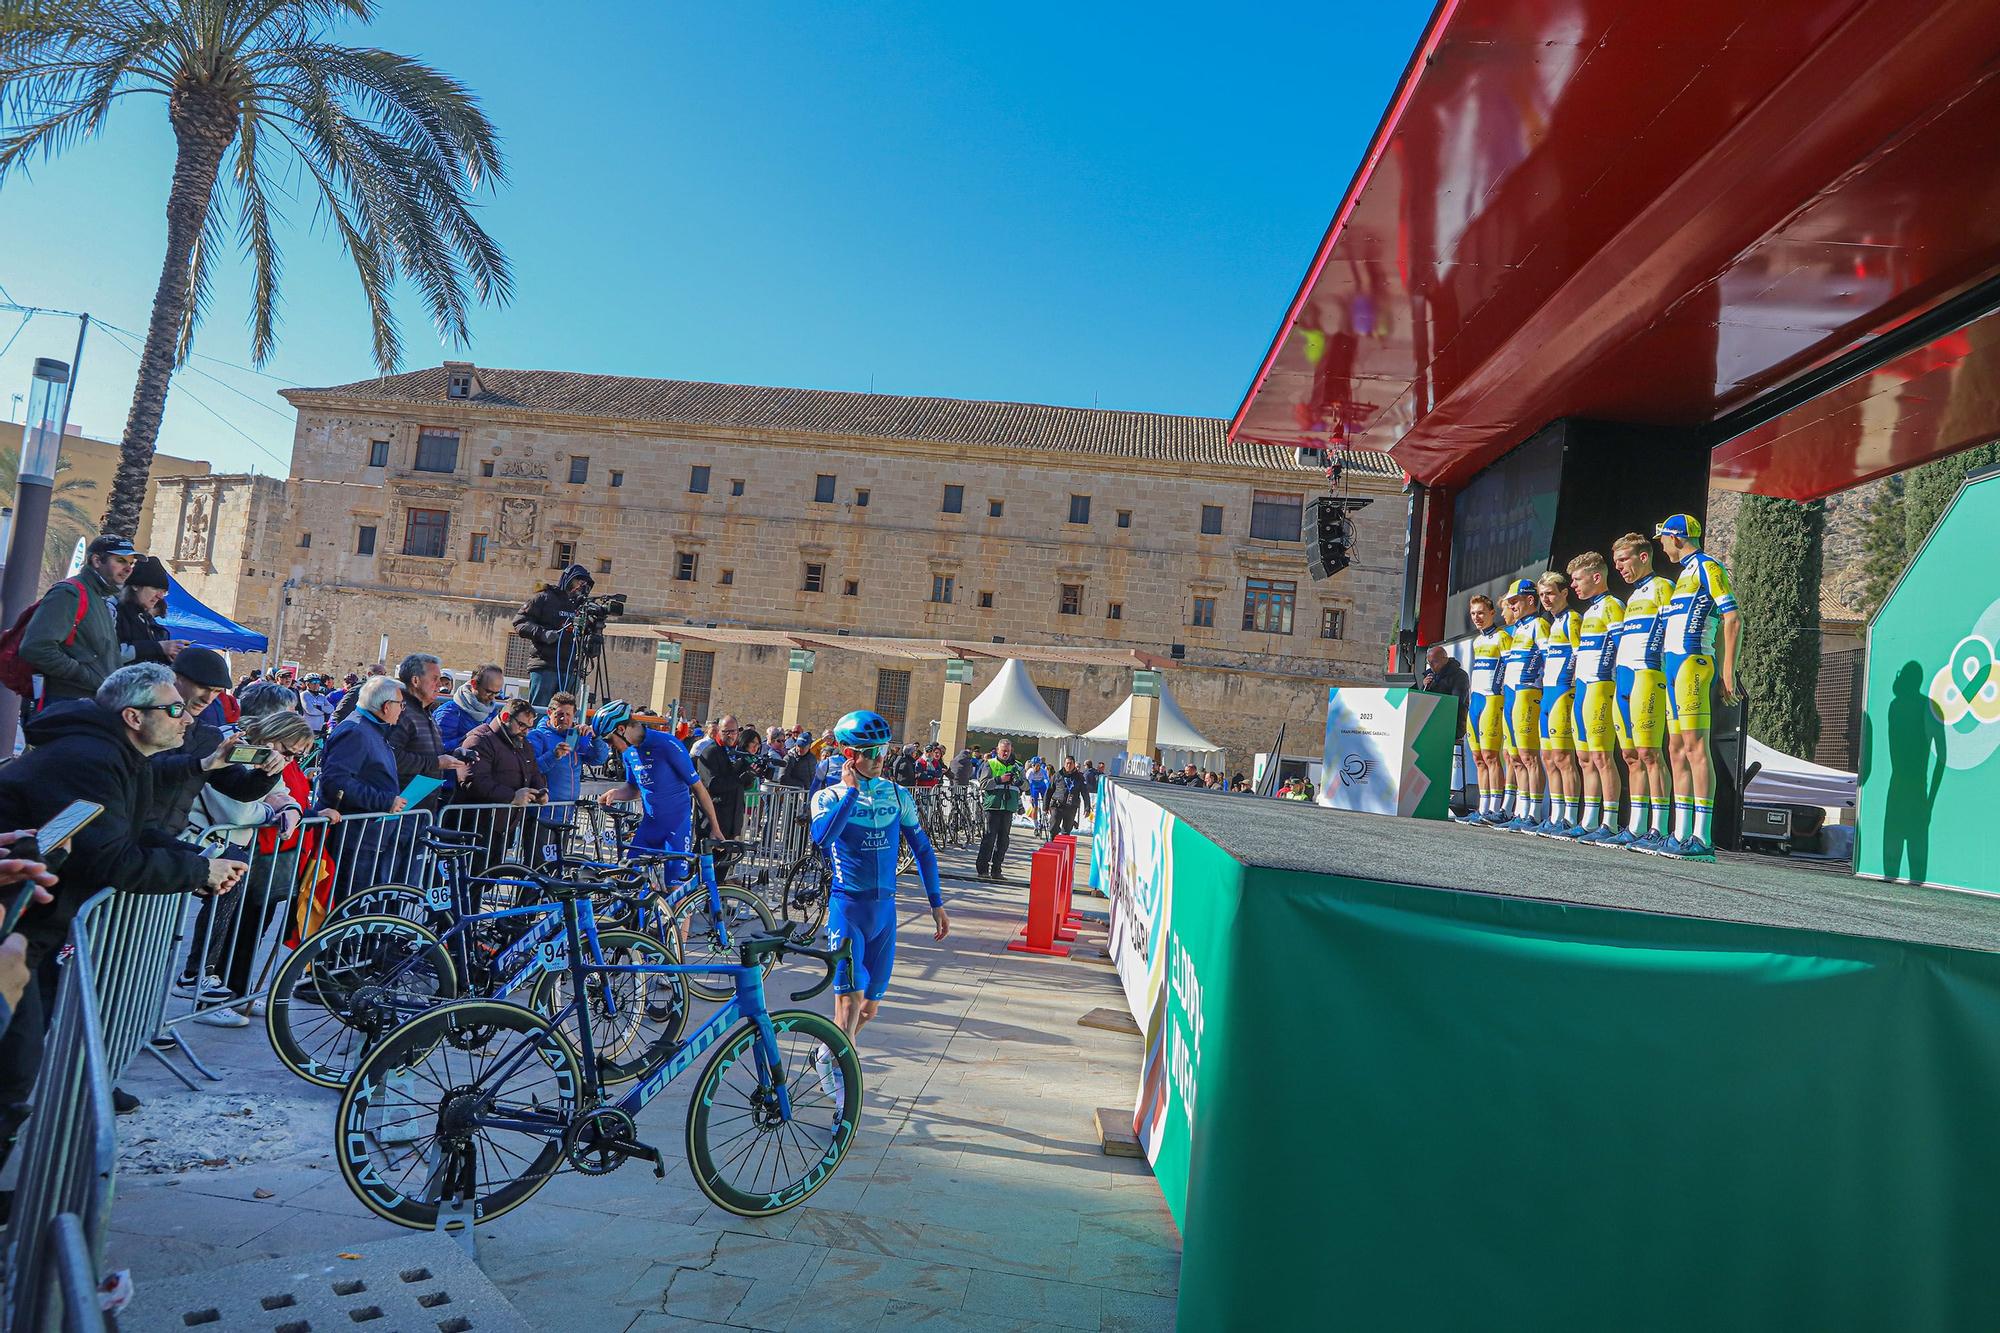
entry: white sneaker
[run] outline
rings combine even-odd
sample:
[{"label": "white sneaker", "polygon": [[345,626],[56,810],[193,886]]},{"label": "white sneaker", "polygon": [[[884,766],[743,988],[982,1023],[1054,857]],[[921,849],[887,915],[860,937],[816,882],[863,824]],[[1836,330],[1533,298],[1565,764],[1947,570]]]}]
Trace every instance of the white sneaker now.
[{"label": "white sneaker", "polygon": [[842,1084],[840,1072],[829,1048],[821,1044],[815,1050],[812,1061],[822,1092],[830,1099],[837,1101],[842,1097]]},{"label": "white sneaker", "polygon": [[198,1014],[193,1021],[212,1026],[228,1028],[240,1028],[250,1026],[250,1019],[234,1008],[217,1008]]},{"label": "white sneaker", "polygon": [[233,993],[216,974],[210,973],[203,977],[198,984],[190,978],[182,977],[176,980],[173,988],[176,994],[186,997],[195,997],[204,1002],[215,1002],[231,998]]},{"label": "white sneaker", "polygon": [[268,995],[260,995],[252,1001],[248,1011],[251,1018],[262,1018],[266,1016],[268,1008]]}]

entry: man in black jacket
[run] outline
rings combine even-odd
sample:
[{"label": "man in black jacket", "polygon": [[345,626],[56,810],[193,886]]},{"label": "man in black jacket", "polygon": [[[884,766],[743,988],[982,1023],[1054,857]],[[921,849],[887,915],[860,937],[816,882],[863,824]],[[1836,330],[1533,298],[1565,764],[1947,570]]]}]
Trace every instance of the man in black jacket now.
[{"label": "man in black jacket", "polygon": [[571,618],[594,586],[593,576],[581,564],[571,564],[556,583],[545,585],[524,605],[514,618],[514,632],[532,644],[529,678],[529,700],[539,709],[546,708],[550,699],[558,692],[578,692],[580,683],[579,647]]},{"label": "man in black jacket", "polygon": [[221,728],[195,720],[229,683],[226,665],[219,652],[195,645],[180,651],[171,668],[176,693],[187,706],[185,735],[178,747],[151,758],[153,801],[146,822],[177,838],[187,827],[190,810],[204,786],[212,785],[223,795],[239,801],[259,801],[276,784],[287,758],[276,752],[262,768],[226,763],[225,756],[231,745]]},{"label": "man in black jacket", "polygon": [[27,941],[26,965],[41,974],[27,989],[0,1044],[0,1124],[9,1138],[26,1116],[25,1104],[40,1065],[46,1001],[53,996],[55,972],[48,960],[65,939],[71,920],[90,897],[109,885],[124,893],[230,892],[245,871],[243,862],[208,858],[145,822],[155,797],[149,758],[176,748],[194,719],[165,665],[145,663],[123,667],[106,678],[94,698],[54,704],[24,725],[32,749],[0,770],[0,825],[10,828],[37,828],[77,798],[94,801],[105,809],[72,840],[52,904],[28,907],[17,928]]},{"label": "man in black jacket", "polygon": [[1088,770],[1079,768],[1073,756],[1065,756],[1060,770],[1053,775],[1048,799],[1053,816],[1052,837],[1075,832],[1080,810],[1087,802],[1094,787],[1094,775]]},{"label": "man in black jacket", "polygon": [[721,825],[717,836],[732,840],[739,838],[742,831],[748,763],[738,745],[740,729],[736,717],[727,715],[718,722],[715,743],[703,749],[697,764]]}]

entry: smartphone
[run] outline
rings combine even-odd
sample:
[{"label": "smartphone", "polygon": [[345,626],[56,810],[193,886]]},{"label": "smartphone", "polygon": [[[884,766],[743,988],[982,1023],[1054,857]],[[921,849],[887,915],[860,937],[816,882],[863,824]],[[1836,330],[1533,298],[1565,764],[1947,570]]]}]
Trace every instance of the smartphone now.
[{"label": "smartphone", "polygon": [[[0,849],[0,858],[38,860],[53,867],[65,857],[70,843],[77,833],[104,810],[100,804],[78,799],[41,825],[33,836],[16,841],[10,848]],[[32,901],[35,885],[30,881],[19,886],[0,920],[0,939],[12,933],[20,917]]]},{"label": "smartphone", "polygon": [[273,752],[271,747],[245,744],[237,744],[231,748],[225,757],[227,763],[241,765],[260,766],[268,761]]}]

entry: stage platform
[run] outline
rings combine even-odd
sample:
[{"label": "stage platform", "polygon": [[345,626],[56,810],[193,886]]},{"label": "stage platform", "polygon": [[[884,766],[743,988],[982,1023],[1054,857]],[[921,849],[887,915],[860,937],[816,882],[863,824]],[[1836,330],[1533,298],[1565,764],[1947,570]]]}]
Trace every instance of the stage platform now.
[{"label": "stage platform", "polygon": [[1773,857],[1725,853],[1717,863],[1682,862],[1454,824],[1332,810],[1305,802],[1248,798],[1155,783],[1130,788],[1176,815],[1238,861],[1252,867],[1395,881],[1410,885],[1562,903],[2000,952],[2000,896],[1859,879],[1823,864],[1789,863]]}]

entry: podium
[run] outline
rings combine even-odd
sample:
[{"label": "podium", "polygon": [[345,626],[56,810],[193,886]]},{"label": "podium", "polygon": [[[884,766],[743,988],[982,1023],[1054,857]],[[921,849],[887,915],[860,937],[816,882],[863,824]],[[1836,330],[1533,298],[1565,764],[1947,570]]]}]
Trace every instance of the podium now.
[{"label": "podium", "polygon": [[1321,806],[1358,812],[1432,819],[1448,818],[1457,716],[1457,697],[1404,688],[1333,687],[1329,689],[1321,782],[1316,800]]}]

